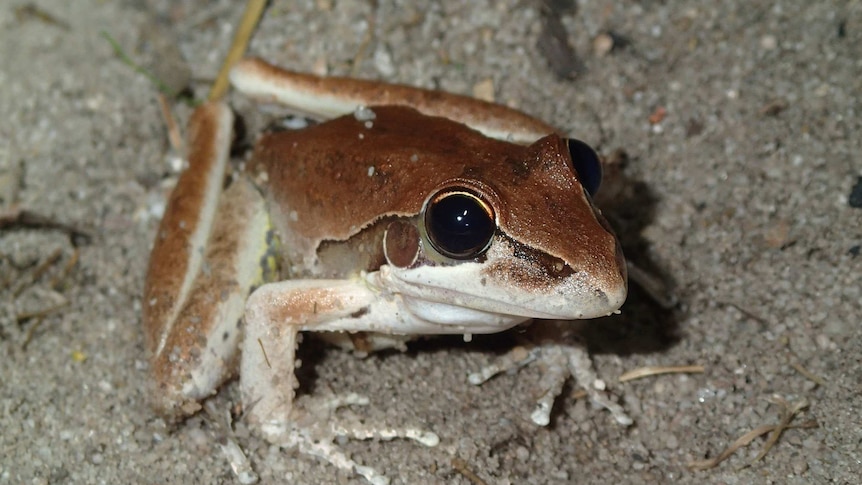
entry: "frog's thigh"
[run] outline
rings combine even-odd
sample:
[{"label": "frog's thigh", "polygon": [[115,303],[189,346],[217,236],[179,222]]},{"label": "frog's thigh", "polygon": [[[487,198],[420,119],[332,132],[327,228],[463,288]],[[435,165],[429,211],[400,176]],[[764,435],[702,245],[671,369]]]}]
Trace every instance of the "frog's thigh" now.
[{"label": "frog's thigh", "polygon": [[156,398],[158,406],[167,416],[192,413],[198,409],[197,401],[211,395],[231,375],[236,365],[240,334],[240,325],[246,300],[253,286],[261,283],[268,267],[270,251],[267,235],[269,223],[264,200],[250,182],[242,178],[228,188],[220,197],[216,218],[204,251],[201,267],[188,292],[186,300],[166,332],[162,350],[153,356],[152,369],[159,389]]},{"label": "frog's thigh", "polygon": [[154,356],[164,351],[167,335],[171,333],[175,321],[201,268],[206,245],[213,228],[224,183],[232,132],[233,116],[229,108],[222,103],[207,103],[197,108],[190,119],[188,129],[189,134],[187,160],[189,166],[180,176],[168,202],[151,252],[144,293],[143,320],[146,347]]},{"label": "frog's thigh", "polygon": [[240,379],[243,402],[250,420],[261,423],[264,431],[269,434],[289,423],[296,384],[294,372],[297,338],[299,330],[314,330],[314,326],[337,321],[364,320],[379,313],[387,313],[379,307],[389,304],[380,301],[379,295],[368,288],[365,282],[358,280],[291,280],[267,284],[259,288],[249,297],[245,315],[245,335],[243,340]]}]

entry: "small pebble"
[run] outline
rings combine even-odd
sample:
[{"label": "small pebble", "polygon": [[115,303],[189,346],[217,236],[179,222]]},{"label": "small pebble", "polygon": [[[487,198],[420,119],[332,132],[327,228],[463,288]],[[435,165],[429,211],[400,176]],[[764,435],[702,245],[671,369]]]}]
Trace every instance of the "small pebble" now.
[{"label": "small pebble", "polygon": [[495,95],[494,94],[494,84],[492,79],[488,78],[477,83],[473,87],[473,95],[475,98],[489,102],[494,102]]},{"label": "small pebble", "polygon": [[767,50],[772,50],[776,49],[777,45],[777,40],[775,36],[770,34],[767,34],[762,37],[760,41],[760,45],[762,49]]},{"label": "small pebble", "polygon": [[594,38],[593,43],[593,47],[594,53],[598,58],[604,57],[613,50],[615,42],[613,38],[610,34],[606,33],[602,33]]}]

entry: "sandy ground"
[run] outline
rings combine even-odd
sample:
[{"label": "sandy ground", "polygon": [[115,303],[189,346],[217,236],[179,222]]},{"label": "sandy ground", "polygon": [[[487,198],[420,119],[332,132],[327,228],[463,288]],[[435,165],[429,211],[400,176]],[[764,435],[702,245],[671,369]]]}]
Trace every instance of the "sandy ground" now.
[{"label": "sandy ground", "polygon": [[[595,145],[605,155],[622,148],[631,158],[625,170],[634,189],[613,214],[631,257],[671,283],[680,304],[664,311],[635,289],[621,316],[577,324],[601,375],[637,423],[626,429],[566,388],[546,429],[528,421],[539,372],[533,367],[474,388],[464,378],[512,344],[512,336],[476,338],[470,346],[449,338],[362,360],[312,342],[306,348],[305,393],[358,391],[373,397],[366,418],[396,425],[417,424],[437,431],[443,442],[435,449],[408,442],[349,442],[343,446],[355,459],[383,471],[397,483],[857,483],[862,472],[862,326],[862,186],[862,101],[862,3],[851,2],[641,2],[595,1],[551,17],[561,20],[579,60],[575,78],[559,78],[536,46],[544,22],[535,2],[435,2],[420,8],[409,2],[274,1],[256,36],[251,52],[292,68],[383,79],[464,93],[491,82],[496,101],[520,107]],[[81,258],[65,278],[61,272],[73,254],[73,242],[62,230],[13,227],[0,231],[0,483],[236,483],[210,418],[196,417],[171,430],[147,407],[147,363],[140,326],[141,291],[148,253],[165,195],[177,176],[153,84],[120,61],[99,31],[108,31],[133,58],[175,84],[192,75],[195,95],[202,96],[227,48],[240,12],[239,2],[97,1],[21,1],[0,5],[0,149],[0,195],[6,211],[10,203],[89,231],[91,239],[75,237]],[[239,421],[235,437],[264,483],[363,483],[307,456],[266,445]],[[713,470],[691,471],[687,462],[715,456],[747,430],[780,421],[781,408],[768,402],[773,396],[810,405],[793,423],[817,422],[818,428],[788,430],[762,460],[746,468],[766,441],[761,437]],[[704,374],[660,376],[619,384],[619,374],[644,365],[704,365]],[[604,31],[616,35],[615,49],[602,56],[592,43]],[[238,401],[234,384],[212,401],[224,413]],[[69,304],[41,319],[18,317],[65,302]],[[56,24],[33,12],[33,5],[56,17]],[[176,115],[184,121],[190,111],[177,102]],[[46,261],[46,275],[34,275]]]}]

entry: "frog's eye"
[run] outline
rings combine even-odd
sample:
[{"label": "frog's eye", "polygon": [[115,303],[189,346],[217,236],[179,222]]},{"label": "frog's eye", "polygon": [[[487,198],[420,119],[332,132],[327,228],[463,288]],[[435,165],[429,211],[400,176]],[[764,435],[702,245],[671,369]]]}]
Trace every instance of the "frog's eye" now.
[{"label": "frog's eye", "polygon": [[594,150],[588,144],[576,139],[567,139],[568,149],[572,160],[573,166],[585,190],[593,197],[598,190],[602,179],[602,169],[601,164]]},{"label": "frog's eye", "polygon": [[496,229],[494,212],[490,205],[471,192],[461,188],[448,188],[439,192],[429,199],[423,220],[430,244],[441,254],[452,259],[472,259],[484,253],[488,248]]}]

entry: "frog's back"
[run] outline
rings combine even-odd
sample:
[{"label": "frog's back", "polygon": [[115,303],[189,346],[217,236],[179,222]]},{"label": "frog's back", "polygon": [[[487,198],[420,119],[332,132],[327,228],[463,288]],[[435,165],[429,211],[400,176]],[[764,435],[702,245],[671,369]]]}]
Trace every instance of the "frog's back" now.
[{"label": "frog's back", "polygon": [[476,178],[476,171],[485,169],[505,159],[519,158],[525,147],[490,139],[460,123],[443,118],[425,116],[410,108],[388,106],[371,108],[375,119],[364,120],[348,115],[299,131],[284,131],[265,135],[258,144],[254,157],[257,168],[266,172],[273,202],[305,215],[304,221],[297,221],[295,227],[309,237],[346,238],[356,231],[353,226],[364,226],[384,214],[403,215],[418,213],[429,191],[443,181],[460,176]]},{"label": "frog's back", "polygon": [[288,252],[299,252],[288,259],[296,261],[298,257],[306,260],[321,241],[344,241],[384,217],[410,217],[418,214],[430,192],[444,181],[459,177],[475,178],[495,165],[522,158],[525,147],[488,138],[462,124],[443,118],[425,116],[410,108],[387,106],[370,108],[374,118],[365,120],[353,115],[348,115],[299,131],[284,131],[267,134],[257,143],[251,169],[255,173],[265,172],[265,177],[256,176],[256,180],[266,180],[266,195],[274,225],[282,238]]}]

